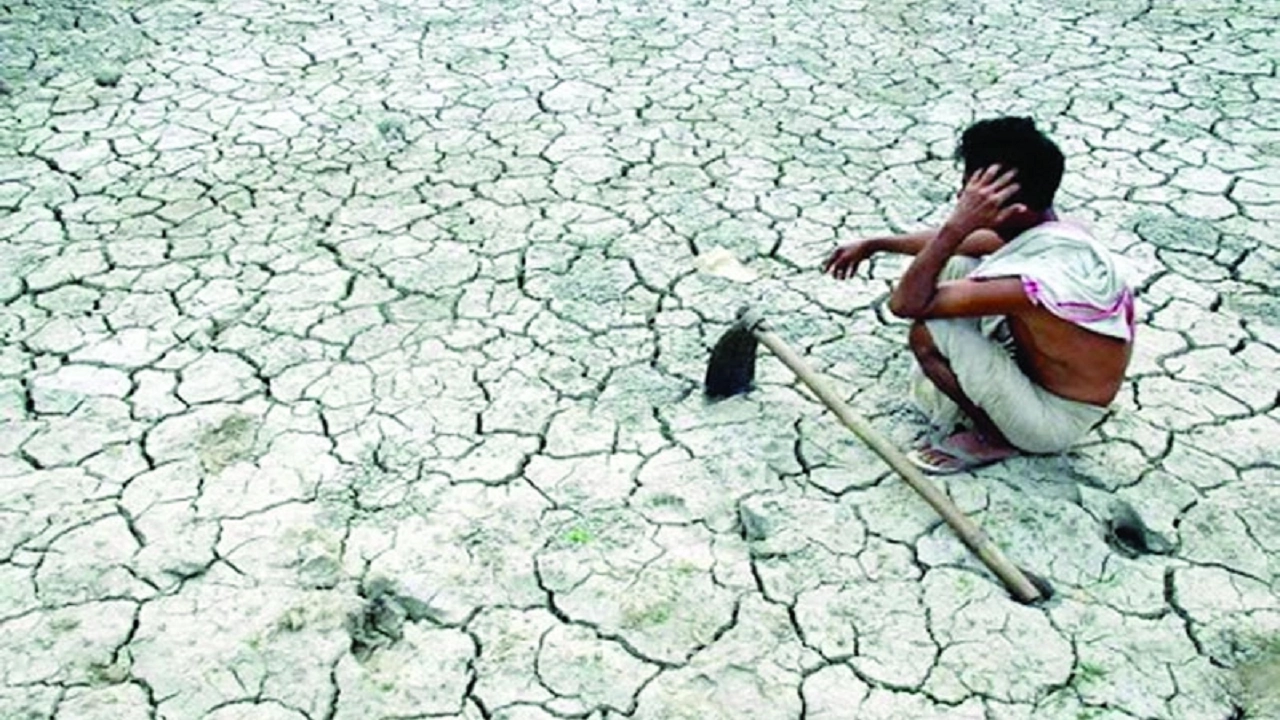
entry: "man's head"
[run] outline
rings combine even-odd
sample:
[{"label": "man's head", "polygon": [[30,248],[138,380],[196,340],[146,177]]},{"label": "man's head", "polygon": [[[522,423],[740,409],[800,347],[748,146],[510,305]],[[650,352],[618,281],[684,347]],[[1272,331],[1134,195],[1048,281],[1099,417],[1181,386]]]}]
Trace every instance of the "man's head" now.
[{"label": "man's head", "polygon": [[1042,212],[1050,207],[1061,181],[1064,169],[1064,156],[1057,146],[1037,129],[1032,119],[1021,117],[998,117],[977,122],[969,127],[963,133],[955,156],[964,163],[964,176],[966,181],[971,174],[998,163],[1003,169],[1017,169],[1016,181],[1020,187],[1020,191],[1009,200],[1010,204],[1021,203],[1034,212]]}]

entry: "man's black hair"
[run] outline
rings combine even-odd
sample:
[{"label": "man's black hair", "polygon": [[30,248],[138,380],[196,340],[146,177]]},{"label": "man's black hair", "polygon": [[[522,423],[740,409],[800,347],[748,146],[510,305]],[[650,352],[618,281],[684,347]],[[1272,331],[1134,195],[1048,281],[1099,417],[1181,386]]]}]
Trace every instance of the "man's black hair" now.
[{"label": "man's black hair", "polygon": [[977,122],[968,127],[963,133],[955,156],[964,163],[964,176],[966,180],[972,173],[998,163],[1003,169],[1016,168],[1018,172],[1014,181],[1020,185],[1020,190],[1008,203],[1022,203],[1032,210],[1041,211],[1051,206],[1064,172],[1064,156],[1058,147],[1036,127],[1032,119],[1025,117],[998,117]]}]

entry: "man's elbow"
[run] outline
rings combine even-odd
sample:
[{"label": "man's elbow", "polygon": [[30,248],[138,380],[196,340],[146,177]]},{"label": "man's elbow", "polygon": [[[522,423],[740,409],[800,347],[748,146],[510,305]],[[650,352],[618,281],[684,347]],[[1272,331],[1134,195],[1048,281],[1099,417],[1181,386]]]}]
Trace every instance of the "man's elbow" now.
[{"label": "man's elbow", "polygon": [[927,306],[921,304],[902,297],[895,293],[890,296],[888,304],[888,308],[891,314],[899,318],[908,319],[921,319],[926,316]]}]

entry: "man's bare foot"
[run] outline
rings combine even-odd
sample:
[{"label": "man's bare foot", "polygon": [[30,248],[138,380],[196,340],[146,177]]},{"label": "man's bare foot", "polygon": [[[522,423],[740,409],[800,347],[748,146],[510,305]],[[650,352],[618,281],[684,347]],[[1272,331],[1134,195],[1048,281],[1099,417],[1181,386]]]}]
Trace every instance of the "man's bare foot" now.
[{"label": "man's bare foot", "polygon": [[983,438],[975,432],[966,430],[956,433],[941,441],[910,452],[906,455],[915,465],[932,474],[952,474],[977,468],[997,462],[1020,453],[1016,448],[1002,443],[993,443]]}]

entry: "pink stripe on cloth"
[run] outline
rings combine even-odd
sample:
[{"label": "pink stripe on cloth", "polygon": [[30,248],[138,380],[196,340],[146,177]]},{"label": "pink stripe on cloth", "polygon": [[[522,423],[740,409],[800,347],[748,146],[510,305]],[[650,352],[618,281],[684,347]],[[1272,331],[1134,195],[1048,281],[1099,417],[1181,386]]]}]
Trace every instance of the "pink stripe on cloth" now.
[{"label": "pink stripe on cloth", "polygon": [[1078,323],[1091,323],[1113,318],[1122,313],[1128,329],[1129,341],[1134,338],[1136,322],[1133,292],[1127,286],[1112,304],[1106,307],[1083,302],[1056,302],[1042,291],[1041,284],[1033,278],[1025,275],[1021,277],[1025,293],[1032,302],[1040,305],[1066,320]]}]

